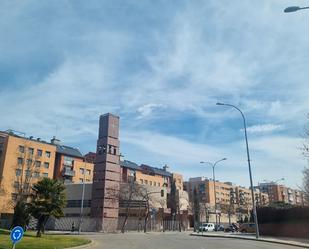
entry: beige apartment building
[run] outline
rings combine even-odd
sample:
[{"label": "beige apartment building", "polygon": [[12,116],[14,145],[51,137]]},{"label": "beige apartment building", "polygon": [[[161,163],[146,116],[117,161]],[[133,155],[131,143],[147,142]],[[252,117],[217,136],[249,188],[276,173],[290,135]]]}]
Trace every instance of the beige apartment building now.
[{"label": "beige apartment building", "polygon": [[275,182],[270,182],[266,183],[260,183],[258,187],[255,188],[258,189],[263,193],[267,194],[269,197],[269,202],[272,203],[281,202],[293,205],[304,205],[304,194],[299,190],[294,189],[284,186],[286,185],[279,184]]},{"label": "beige apartment building", "polygon": [[32,185],[39,180],[45,177],[58,179],[66,183],[92,182],[93,174],[93,163],[85,162],[83,156],[78,149],[67,146],[61,144],[60,140],[54,138],[49,142],[44,141],[39,138],[27,137],[22,132],[10,131],[0,132],[0,213],[2,217],[12,215],[14,204],[19,197],[29,195]]},{"label": "beige apartment building", "polygon": [[52,178],[54,169],[56,149],[56,146],[53,145],[39,139],[25,138],[17,135],[12,132],[0,132],[0,186],[3,192],[0,196],[0,212],[1,214],[13,212],[14,203],[20,195],[28,195],[32,184],[44,177]]},{"label": "beige apartment building", "polygon": [[[209,216],[209,221],[214,222],[216,214],[217,213],[218,218],[221,222],[225,223],[230,222],[236,222],[240,217],[244,215],[248,216],[249,213],[252,208],[252,201],[251,190],[247,188],[240,186],[234,184],[230,182],[223,182],[217,181],[215,182],[211,179],[203,177],[197,177],[193,178],[190,178],[188,182],[185,182],[185,190],[187,190],[189,194],[191,202],[193,198],[193,193],[194,189],[196,189],[200,203],[202,216],[201,219],[206,219],[205,216]],[[268,195],[258,190],[254,190],[256,204],[259,206],[266,206],[269,204]],[[217,204],[217,209],[215,214],[215,203]],[[214,201],[216,196],[216,202]]]}]

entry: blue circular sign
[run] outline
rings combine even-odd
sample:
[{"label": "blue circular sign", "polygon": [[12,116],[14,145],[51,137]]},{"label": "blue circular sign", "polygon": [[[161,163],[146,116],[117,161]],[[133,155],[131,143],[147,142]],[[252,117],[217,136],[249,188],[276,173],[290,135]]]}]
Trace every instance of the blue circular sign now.
[{"label": "blue circular sign", "polygon": [[24,232],[23,228],[19,226],[15,227],[14,227],[11,232],[10,237],[14,244],[21,240],[23,236]]}]

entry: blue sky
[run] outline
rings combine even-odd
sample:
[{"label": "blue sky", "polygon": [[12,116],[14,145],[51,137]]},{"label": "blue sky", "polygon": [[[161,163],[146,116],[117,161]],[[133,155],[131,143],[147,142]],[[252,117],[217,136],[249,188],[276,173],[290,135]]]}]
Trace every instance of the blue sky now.
[{"label": "blue sky", "polygon": [[1,1],[0,38],[0,130],[15,129],[48,140],[55,134],[66,144],[78,147],[84,152],[95,151],[99,115],[108,112],[119,115],[121,119],[121,151],[125,159],[160,167],[167,163],[173,171],[183,173],[185,178],[197,176],[211,176],[210,168],[199,164],[200,161],[214,161],[226,156],[228,160],[217,167],[218,180],[229,181],[248,186],[249,182],[241,117],[235,110],[214,105],[219,101],[237,105],[243,110],[247,118],[252,164],[255,183],[285,177],[285,184],[296,187],[301,185],[302,170],[307,164],[299,150],[309,105],[308,93],[309,35],[306,31],[309,18],[308,10],[284,15],[283,8],[292,5],[307,5],[308,1],[243,0],[239,1],[218,0],[200,1],[10,1]]}]

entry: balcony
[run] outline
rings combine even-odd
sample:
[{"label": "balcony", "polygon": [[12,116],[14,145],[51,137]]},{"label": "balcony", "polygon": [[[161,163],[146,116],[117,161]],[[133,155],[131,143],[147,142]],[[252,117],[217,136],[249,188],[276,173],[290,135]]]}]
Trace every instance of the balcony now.
[{"label": "balcony", "polygon": [[62,171],[63,176],[69,176],[74,177],[75,175],[75,171],[70,168],[65,167],[63,170],[63,173]]}]

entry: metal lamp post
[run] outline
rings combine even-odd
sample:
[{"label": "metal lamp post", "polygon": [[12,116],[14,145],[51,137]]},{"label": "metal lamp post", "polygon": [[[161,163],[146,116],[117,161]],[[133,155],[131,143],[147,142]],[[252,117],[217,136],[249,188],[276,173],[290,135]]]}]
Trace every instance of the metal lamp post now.
[{"label": "metal lamp post", "polygon": [[256,206],[254,195],[253,183],[252,176],[250,159],[249,148],[248,144],[247,133],[246,122],[245,117],[242,111],[237,107],[233,105],[229,104],[221,103],[217,103],[217,105],[226,106],[232,107],[233,108],[239,111],[243,119],[244,130],[245,136],[246,148],[248,164],[250,181],[251,193],[252,199],[252,203],[254,219],[256,230],[256,237],[258,240],[259,236],[259,232],[258,221],[257,215]]},{"label": "metal lamp post", "polygon": [[217,204],[216,191],[216,187],[215,172],[215,167],[218,163],[222,161],[227,160],[227,158],[222,158],[224,159],[221,159],[217,161],[214,163],[207,162],[201,161],[200,163],[202,164],[207,163],[211,165],[212,166],[213,174],[214,190],[215,206],[215,210],[216,224],[216,226],[218,222],[217,221]]},{"label": "metal lamp post", "polygon": [[83,171],[84,175],[83,177],[82,194],[81,203],[80,210],[79,225],[78,234],[80,234],[82,230],[81,228],[82,224],[83,216],[84,202],[85,186],[85,181],[86,171],[87,173],[86,168],[86,158],[84,158],[84,173]]}]

